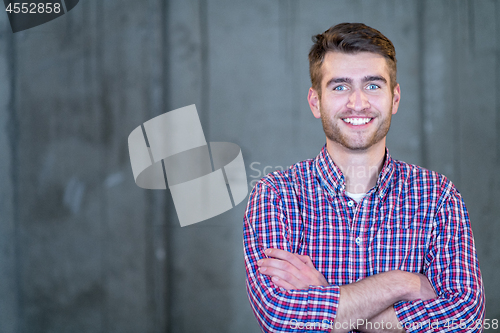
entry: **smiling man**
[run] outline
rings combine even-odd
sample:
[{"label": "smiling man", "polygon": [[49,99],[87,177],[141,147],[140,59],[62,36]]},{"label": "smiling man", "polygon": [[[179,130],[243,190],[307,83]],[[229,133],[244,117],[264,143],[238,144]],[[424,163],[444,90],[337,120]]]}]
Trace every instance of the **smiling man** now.
[{"label": "smiling man", "polygon": [[401,92],[396,80],[396,60],[393,43],[378,31],[363,24],[344,23],[335,26],[316,36],[309,57],[312,86],[309,91],[308,100],[313,116],[321,119],[327,142],[316,158],[297,163],[285,171],[277,171],[263,178],[252,190],[244,218],[244,243],[248,297],[262,330],[266,332],[307,331],[347,332],[351,331],[374,332],[467,332],[481,331],[484,317],[484,291],[467,211],[461,196],[453,184],[442,175],[392,158],[386,148],[386,138],[393,114],[397,114]]}]

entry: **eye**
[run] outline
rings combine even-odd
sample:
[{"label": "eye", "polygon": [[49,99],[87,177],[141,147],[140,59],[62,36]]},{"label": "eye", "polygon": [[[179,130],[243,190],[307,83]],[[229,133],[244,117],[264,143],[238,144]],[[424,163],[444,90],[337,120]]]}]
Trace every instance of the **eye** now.
[{"label": "eye", "polygon": [[340,85],[336,87],[332,90],[337,91],[344,91],[348,89],[343,85]]},{"label": "eye", "polygon": [[379,88],[381,87],[375,84],[369,84],[367,87],[368,90],[374,90]]}]

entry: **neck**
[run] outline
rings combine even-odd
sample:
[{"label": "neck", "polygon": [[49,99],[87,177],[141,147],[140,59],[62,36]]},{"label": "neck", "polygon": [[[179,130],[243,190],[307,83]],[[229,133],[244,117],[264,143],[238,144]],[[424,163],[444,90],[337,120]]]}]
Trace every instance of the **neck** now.
[{"label": "neck", "polygon": [[365,193],[375,186],[384,162],[385,152],[385,137],[383,140],[365,150],[351,150],[337,143],[327,139],[327,149],[332,159],[342,172],[345,178],[346,184],[346,191],[353,193]]}]

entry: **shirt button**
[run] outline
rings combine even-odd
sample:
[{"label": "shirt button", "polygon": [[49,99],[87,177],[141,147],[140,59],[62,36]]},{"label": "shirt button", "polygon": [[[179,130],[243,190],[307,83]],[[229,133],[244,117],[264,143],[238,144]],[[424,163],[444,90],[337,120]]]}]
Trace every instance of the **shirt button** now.
[{"label": "shirt button", "polygon": [[355,240],[355,242],[359,247],[362,243],[362,239],[359,237],[358,236]]},{"label": "shirt button", "polygon": [[351,201],[348,201],[347,205],[350,207],[353,207],[354,205],[355,204]]}]

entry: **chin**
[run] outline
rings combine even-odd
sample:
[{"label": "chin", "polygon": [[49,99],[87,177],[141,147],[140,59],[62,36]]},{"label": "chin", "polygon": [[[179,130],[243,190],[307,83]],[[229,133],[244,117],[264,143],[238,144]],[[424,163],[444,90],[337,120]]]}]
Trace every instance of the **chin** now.
[{"label": "chin", "polygon": [[347,138],[340,136],[342,137],[331,136],[333,137],[329,137],[329,140],[347,149],[354,151],[362,152],[367,150],[377,144],[381,141],[381,139],[373,138],[370,140],[358,141],[354,140],[350,140]]},{"label": "chin", "polygon": [[374,145],[358,145],[342,144],[344,147],[350,150],[358,151],[360,152],[368,150],[369,148],[373,146]]}]

